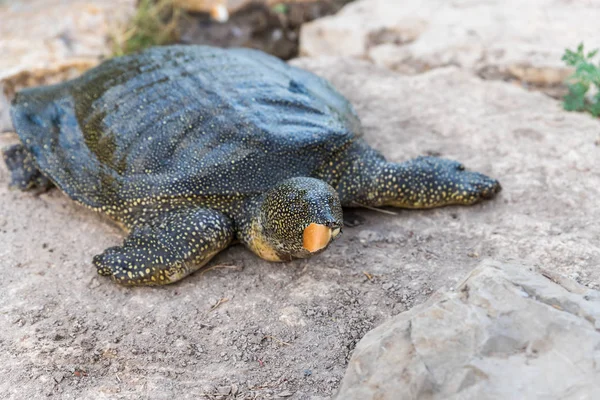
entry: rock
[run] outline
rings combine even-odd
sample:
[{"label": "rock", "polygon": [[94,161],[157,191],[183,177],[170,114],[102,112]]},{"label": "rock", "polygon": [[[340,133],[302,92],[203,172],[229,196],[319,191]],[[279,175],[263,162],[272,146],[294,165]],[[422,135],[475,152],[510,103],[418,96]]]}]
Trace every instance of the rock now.
[{"label": "rock", "polygon": [[485,262],[476,269],[453,291],[438,292],[427,302],[395,317],[367,334],[357,345],[337,397],[344,400],[447,399],[507,399],[511,398],[578,399],[594,399],[600,395],[600,292],[581,287],[575,292],[526,267],[495,262]]},{"label": "rock", "polygon": [[294,395],[294,392],[287,390],[277,393],[277,396],[281,398],[285,398],[290,397]]},{"label": "rock", "polygon": [[21,0],[0,3],[0,55],[0,132],[10,129],[10,122],[5,105],[17,90],[24,87],[55,83],[72,78],[95,65],[111,52],[109,37],[116,29],[128,19],[135,9],[136,0]]},{"label": "rock", "polygon": [[231,386],[221,386],[217,388],[217,392],[219,395],[226,396],[230,394],[231,392]]},{"label": "rock", "polygon": [[348,5],[337,14],[304,25],[301,30],[300,53],[306,56],[349,56],[367,58],[378,64],[407,73],[415,73],[447,65],[456,65],[470,69],[483,76],[491,78],[513,78],[539,86],[560,84],[571,73],[560,60],[565,48],[575,48],[580,42],[597,36],[597,18],[600,8],[598,2],[559,2],[552,0],[536,0],[524,2],[517,0],[499,0],[483,1],[408,0],[400,3],[396,0],[361,0]]},{"label": "rock", "polygon": [[63,381],[64,377],[64,373],[60,372],[57,372],[53,374],[53,378],[56,383],[61,383]]}]

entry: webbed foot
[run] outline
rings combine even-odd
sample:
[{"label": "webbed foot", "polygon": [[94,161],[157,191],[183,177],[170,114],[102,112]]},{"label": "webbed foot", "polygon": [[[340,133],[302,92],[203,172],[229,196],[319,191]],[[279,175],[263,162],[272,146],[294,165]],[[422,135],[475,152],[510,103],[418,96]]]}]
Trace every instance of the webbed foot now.
[{"label": "webbed foot", "polygon": [[121,246],[108,248],[101,254],[94,257],[93,261],[100,275],[109,276],[117,283],[131,286],[140,285],[162,285],[175,282],[192,273],[208,262],[216,254],[228,246],[233,237],[233,225],[230,219],[218,211],[207,209],[184,209],[170,212],[156,218],[152,223],[139,225],[134,228]]}]

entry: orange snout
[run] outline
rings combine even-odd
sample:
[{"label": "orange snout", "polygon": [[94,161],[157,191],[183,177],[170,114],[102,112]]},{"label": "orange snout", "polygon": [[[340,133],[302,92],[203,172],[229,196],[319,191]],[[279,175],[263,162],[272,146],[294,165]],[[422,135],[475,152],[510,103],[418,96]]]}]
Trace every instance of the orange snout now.
[{"label": "orange snout", "polygon": [[312,223],[307,227],[305,229],[303,235],[303,247],[308,251],[312,253],[316,252],[323,249],[328,245],[331,240],[332,236],[332,228],[320,224]]}]

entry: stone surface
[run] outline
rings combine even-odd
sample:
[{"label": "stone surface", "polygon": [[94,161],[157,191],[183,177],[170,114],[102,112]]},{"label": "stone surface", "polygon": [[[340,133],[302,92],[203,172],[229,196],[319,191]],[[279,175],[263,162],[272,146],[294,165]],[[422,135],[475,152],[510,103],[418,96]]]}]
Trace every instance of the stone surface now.
[{"label": "stone surface", "polygon": [[[126,398],[132,394],[157,398],[198,399],[206,392],[216,398],[226,386],[240,398],[266,398],[291,391],[290,399],[328,399],[338,387],[355,344],[369,329],[427,299],[434,290],[455,285],[485,257],[503,260],[524,259],[524,264],[540,264],[595,288],[600,282],[600,230],[598,146],[600,123],[587,115],[563,112],[554,100],[502,82],[487,82],[455,69],[441,69],[417,76],[405,76],[356,60],[322,59],[294,61],[330,79],[354,104],[364,123],[366,139],[391,159],[400,161],[424,153],[440,153],[500,180],[504,188],[497,199],[472,207],[453,207],[424,211],[399,211],[397,216],[371,211],[354,211],[345,218],[364,222],[356,228],[345,228],[343,236],[328,250],[313,258],[285,264],[264,263],[239,245],[224,252],[211,263],[214,269],[195,274],[176,285],[162,288],[122,288],[96,275],[91,256],[121,242],[123,233],[97,215],[74,204],[56,190],[39,196],[7,190],[8,171],[0,164],[0,349],[3,356],[0,389],[5,398],[35,398],[48,393],[64,398]],[[14,141],[15,137],[3,137],[0,146]]]},{"label": "stone surface", "polygon": [[0,3],[0,61],[0,108],[5,111],[0,113],[0,132],[10,129],[9,119],[4,105],[17,89],[29,86],[55,83],[75,76],[95,65],[111,51],[109,36],[133,14],[136,0],[17,0]]},{"label": "stone surface", "polygon": [[370,59],[376,63],[406,73],[415,73],[442,66],[455,65],[470,69],[487,78],[513,78],[536,85],[543,86],[561,84],[570,72],[560,60],[565,48],[574,48],[582,41],[593,47],[599,44],[593,42],[598,35],[597,21],[600,10],[600,1],[536,0],[527,1],[513,0],[490,0],[486,1],[468,0],[361,0],[348,5],[336,15],[324,18],[305,25],[301,30],[300,53],[307,56],[352,56]]},{"label": "stone surface", "polygon": [[342,400],[451,399],[475,400],[508,399],[596,399],[600,397],[600,292],[571,283],[564,286],[541,274],[519,265],[485,262],[467,277],[455,290],[435,293],[426,303],[399,315],[368,333],[357,345],[336,399]]}]

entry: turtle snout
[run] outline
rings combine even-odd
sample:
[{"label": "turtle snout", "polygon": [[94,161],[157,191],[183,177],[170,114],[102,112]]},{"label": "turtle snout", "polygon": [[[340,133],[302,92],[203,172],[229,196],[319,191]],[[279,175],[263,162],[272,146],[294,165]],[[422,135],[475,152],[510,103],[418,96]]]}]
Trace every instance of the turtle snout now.
[{"label": "turtle snout", "polygon": [[502,189],[500,182],[494,179],[490,179],[490,181],[487,186],[487,188],[482,191],[482,198],[487,199],[493,198],[495,194],[499,193]]},{"label": "turtle snout", "polygon": [[469,195],[468,197],[475,199],[490,199],[494,197],[497,193],[501,191],[501,185],[498,180],[489,177],[483,174],[475,172],[464,172],[470,175],[467,180],[467,184]]}]

